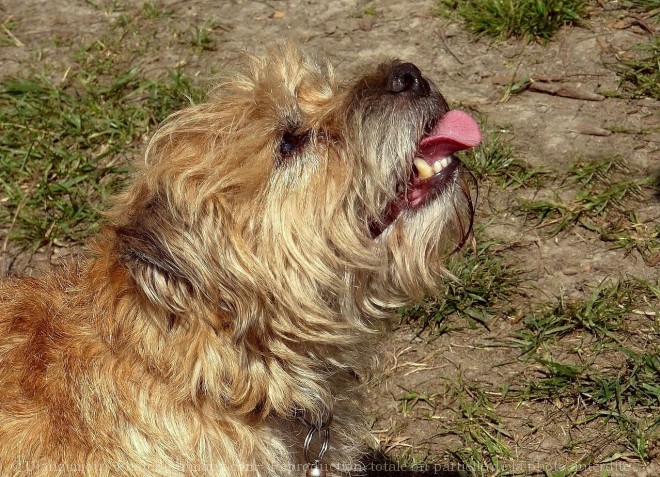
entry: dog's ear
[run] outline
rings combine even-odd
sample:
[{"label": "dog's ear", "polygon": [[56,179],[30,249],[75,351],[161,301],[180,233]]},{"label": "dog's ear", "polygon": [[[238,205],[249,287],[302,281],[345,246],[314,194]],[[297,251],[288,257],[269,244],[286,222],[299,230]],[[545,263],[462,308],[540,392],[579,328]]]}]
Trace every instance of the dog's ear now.
[{"label": "dog's ear", "polygon": [[127,269],[140,289],[152,303],[176,314],[186,311],[202,291],[201,279],[191,263],[190,257],[194,255],[194,244],[190,243],[190,235],[185,226],[185,222],[176,217],[176,212],[172,210],[162,196],[156,195],[150,199],[122,225],[115,227],[117,253],[120,260]]}]

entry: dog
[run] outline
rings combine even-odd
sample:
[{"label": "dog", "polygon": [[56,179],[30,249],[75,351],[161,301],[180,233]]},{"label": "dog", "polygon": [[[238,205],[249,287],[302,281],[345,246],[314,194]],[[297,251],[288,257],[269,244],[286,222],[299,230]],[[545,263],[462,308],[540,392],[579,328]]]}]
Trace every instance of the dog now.
[{"label": "dog", "polygon": [[280,476],[341,474],[356,461],[371,439],[361,398],[365,380],[377,359],[376,344],[394,310],[437,291],[448,274],[442,263],[472,235],[474,180],[453,153],[476,146],[480,140],[479,126],[464,112],[449,109],[438,89],[414,64],[393,60],[375,65],[350,83],[339,82],[327,62],[291,43],[262,57],[246,54],[245,61],[208,93],[207,100],[171,115],[155,133],[127,188],[113,200],[103,229],[82,259],[39,277],[6,277],[0,284],[0,476]]}]

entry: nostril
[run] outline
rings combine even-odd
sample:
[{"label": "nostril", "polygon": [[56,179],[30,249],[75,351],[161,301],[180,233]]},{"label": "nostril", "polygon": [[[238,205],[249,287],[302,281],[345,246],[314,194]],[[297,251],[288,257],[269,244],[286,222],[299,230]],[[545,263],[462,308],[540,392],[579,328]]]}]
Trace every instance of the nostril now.
[{"label": "nostril", "polygon": [[424,96],[428,95],[430,91],[429,84],[423,77],[420,70],[413,63],[403,63],[394,66],[388,76],[386,84],[387,92],[396,93],[410,92],[417,95]]},{"label": "nostril", "polygon": [[393,92],[399,92],[411,89],[416,87],[416,83],[420,80],[414,75],[407,72],[397,76],[393,80]]}]

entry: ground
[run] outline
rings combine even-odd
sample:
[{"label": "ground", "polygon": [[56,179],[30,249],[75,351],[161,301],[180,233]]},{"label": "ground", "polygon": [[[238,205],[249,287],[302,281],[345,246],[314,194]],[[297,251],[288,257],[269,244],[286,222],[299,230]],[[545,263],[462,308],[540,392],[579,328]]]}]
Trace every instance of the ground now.
[{"label": "ground", "polygon": [[[448,286],[450,295],[402,312],[402,321],[390,333],[381,373],[373,378],[368,402],[382,447],[400,465],[438,464],[471,475],[660,476],[660,315],[660,187],[660,106],[657,96],[636,94],[622,82],[625,61],[639,57],[638,44],[657,44],[658,10],[638,9],[625,2],[591,2],[579,24],[562,28],[550,42],[476,37],[451,13],[440,14],[438,2],[403,0],[356,1],[284,0],[164,1],[0,0],[0,133],[0,238],[3,273],[29,273],[78,251],[81,239],[94,229],[106,188],[81,185],[95,180],[87,168],[79,181],[28,162],[31,152],[45,145],[44,162],[57,153],[54,143],[99,159],[90,166],[103,171],[97,182],[116,189],[128,161],[138,157],[156,123],[187,100],[170,85],[200,87],[245,51],[261,51],[282,38],[291,37],[325,53],[345,78],[359,72],[361,67],[392,56],[416,63],[425,75],[435,80],[453,107],[467,109],[482,120],[486,141],[480,152],[465,157],[480,182],[475,245],[452,264],[458,280]],[[68,144],[40,118],[13,115],[30,99],[59,101],[65,91],[75,114],[66,123],[82,129],[77,105],[103,104],[93,118],[116,111],[134,114],[120,128],[113,120],[103,141]],[[85,204],[62,212],[66,226],[48,219],[51,210],[39,215],[40,206],[71,193],[65,183],[89,191]],[[26,147],[8,133],[9,129],[37,134]],[[40,190],[60,181],[60,186],[33,203]],[[88,94],[97,81],[104,94]],[[154,114],[140,115],[154,103]],[[148,104],[135,112],[129,104]],[[168,93],[166,107],[158,98]]]}]

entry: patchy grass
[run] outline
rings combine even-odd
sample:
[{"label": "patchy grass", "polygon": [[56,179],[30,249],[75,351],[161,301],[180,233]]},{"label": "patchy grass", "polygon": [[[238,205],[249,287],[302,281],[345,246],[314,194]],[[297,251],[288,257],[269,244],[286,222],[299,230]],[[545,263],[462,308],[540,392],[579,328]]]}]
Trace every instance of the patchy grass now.
[{"label": "patchy grass", "polygon": [[[488,327],[491,320],[498,314],[506,314],[509,308],[503,300],[518,286],[521,280],[521,272],[506,262],[501,251],[507,247],[495,241],[483,241],[477,243],[474,249],[449,262],[448,271],[455,276],[457,280],[448,280],[446,292],[402,311],[402,318],[406,322],[415,324],[420,331],[430,328],[436,335],[449,331],[451,325],[449,318],[454,316],[463,318],[472,326],[480,325]],[[481,232],[476,236],[484,236]]]},{"label": "patchy grass", "polygon": [[660,0],[632,0],[632,6],[652,14],[652,16],[656,17],[660,16]]},{"label": "patchy grass", "polygon": [[535,225],[550,228],[550,235],[555,235],[573,226],[578,225],[599,234],[601,239],[629,252],[636,250],[647,260],[660,251],[660,228],[655,220],[641,222],[638,218],[636,210],[637,203],[644,198],[644,190],[653,187],[657,179],[652,177],[642,178],[631,177],[631,172],[625,161],[617,157],[607,157],[591,162],[579,161],[569,168],[559,186],[560,190],[571,193],[570,199],[564,200],[557,194],[555,198],[532,199],[519,199],[518,210]]},{"label": "patchy grass", "polygon": [[444,436],[452,437],[460,443],[442,451],[439,462],[426,461],[430,456],[420,458],[412,449],[399,455],[397,461],[402,467],[426,469],[459,469],[463,471],[462,475],[484,476],[495,475],[510,475],[509,469],[512,462],[511,436],[504,426],[496,408],[496,404],[491,397],[494,393],[487,393],[477,385],[467,384],[461,379],[444,380],[440,383],[436,392],[427,393],[406,389],[397,397],[401,407],[401,412],[405,415],[416,409],[418,414],[435,421],[442,423],[439,433]]},{"label": "patchy grass", "polygon": [[44,72],[30,72],[19,78],[4,78],[0,83],[0,180],[4,192],[1,200],[0,221],[10,225],[10,238],[20,244],[30,244],[35,248],[46,243],[76,241],[96,230],[101,204],[121,183],[125,169],[126,157],[120,154],[132,143],[139,140],[160,121],[187,102],[186,95],[195,96],[190,80],[179,72],[173,71],[161,80],[145,80],[138,68],[133,67],[120,56],[121,45],[107,38],[97,41],[80,51],[77,65],[60,81],[51,80]]},{"label": "patchy grass", "polygon": [[646,97],[656,99],[660,99],[660,37],[655,36],[654,40],[648,43],[639,45],[634,49],[635,58],[629,58],[617,57],[619,62],[616,69],[621,78],[621,88],[626,92],[636,98]]},{"label": "patchy grass", "polygon": [[625,314],[631,312],[638,304],[634,302],[638,297],[639,285],[632,281],[624,281],[613,284],[607,281],[602,283],[591,292],[587,297],[577,300],[570,300],[563,296],[559,297],[556,302],[547,304],[539,310],[532,311],[524,319],[524,329],[516,334],[514,341],[524,354],[534,353],[549,343],[554,343],[570,333],[581,332],[591,335],[601,343],[617,339],[615,334],[621,327],[625,318]]},{"label": "patchy grass", "polygon": [[161,5],[152,0],[148,0],[143,3],[142,8],[141,14],[144,18],[148,20],[152,20],[160,18],[169,17],[172,15],[170,10],[165,8]]},{"label": "patchy grass", "polygon": [[651,283],[629,279],[616,282],[602,282],[587,298],[571,301],[561,298],[553,305],[531,313],[524,320],[525,327],[514,340],[515,345],[521,347],[524,359],[536,363],[536,376],[527,378],[525,383],[511,387],[508,391],[516,400],[559,402],[565,407],[572,406],[581,409],[580,417],[570,424],[575,430],[597,421],[602,426],[615,424],[614,437],[625,450],[619,450],[615,458],[649,461],[651,448],[659,443],[660,420],[656,411],[660,408],[660,389],[657,378],[660,368],[659,329],[651,330],[642,343],[635,344],[625,320],[633,313],[654,314],[653,308],[645,303],[660,299],[659,290]]},{"label": "patchy grass", "polygon": [[208,18],[201,26],[193,26],[191,33],[191,45],[203,51],[212,51],[216,49],[215,42],[212,36],[213,31],[216,27],[216,21],[212,18]]},{"label": "patchy grass", "polygon": [[14,21],[13,23],[10,18],[4,21],[0,26],[0,46],[14,45],[17,46],[23,46],[23,44],[20,40],[16,38],[12,32],[15,27]]},{"label": "patchy grass", "polygon": [[617,428],[615,436],[626,450],[618,452],[620,458],[633,458],[645,462],[650,459],[650,448],[658,444],[657,435],[660,422],[655,414],[660,403],[660,388],[657,382],[657,375],[660,371],[660,350],[653,349],[640,353],[623,348],[621,352],[623,361],[621,365],[608,369],[604,369],[586,365],[574,365],[551,358],[534,357],[538,367],[539,377],[528,381],[524,386],[522,393],[525,400],[535,400],[544,399],[550,402],[559,400],[566,406],[581,406],[585,409],[583,417],[572,426],[577,429],[581,424],[599,420],[602,424],[615,423]]},{"label": "patchy grass", "polygon": [[[653,459],[660,443],[660,389],[657,378],[660,368],[660,330],[657,324],[640,334],[639,324],[630,322],[635,314],[652,317],[660,306],[660,284],[629,278],[618,281],[606,280],[587,292],[583,297],[570,299],[563,296],[523,311],[524,317],[507,342],[495,345],[519,350],[518,359],[498,364],[490,373],[498,374],[498,369],[507,374],[510,367],[520,370],[520,375],[501,386],[484,381],[466,381],[461,378],[441,378],[424,389],[402,388],[396,399],[403,415],[438,422],[436,436],[442,436],[446,444],[437,455],[421,455],[413,449],[403,450],[399,462],[437,461],[436,465],[461,470],[468,476],[504,476],[525,475],[576,476],[613,463],[648,462]],[[514,455],[515,448],[529,439],[536,443],[537,427],[547,418],[564,431],[566,462],[518,462]],[[518,409],[535,409],[544,415],[528,420]],[[516,423],[514,432],[508,427],[512,422]]]},{"label": "patchy grass", "polygon": [[469,169],[476,177],[480,183],[486,182],[491,184],[496,183],[503,189],[516,189],[520,187],[539,187],[550,174],[548,170],[534,167],[517,158],[510,139],[511,129],[496,126],[488,127],[482,125],[483,137],[482,143],[477,148],[461,153],[460,157]]},{"label": "patchy grass", "polygon": [[585,4],[584,0],[469,0],[465,1],[451,0],[440,0],[438,4],[438,12],[442,14],[455,15],[464,21],[468,29],[475,34],[502,38],[517,37],[546,41],[551,39],[561,26],[579,23]]},{"label": "patchy grass", "polygon": [[362,16],[364,17],[368,17],[375,16],[376,12],[376,6],[375,1],[374,3],[370,3],[364,6],[362,12]]},{"label": "patchy grass", "polygon": [[364,5],[355,13],[350,16],[357,18],[363,18],[374,17],[377,13],[376,2],[369,2]]},{"label": "patchy grass", "polygon": [[511,461],[512,453],[505,439],[512,437],[503,426],[495,405],[487,393],[478,387],[470,387],[459,381],[455,386],[456,402],[451,408],[455,422],[447,429],[460,439],[463,444],[458,448],[450,451],[449,455],[464,468],[472,470],[472,475],[483,476],[508,473],[507,466]]}]

